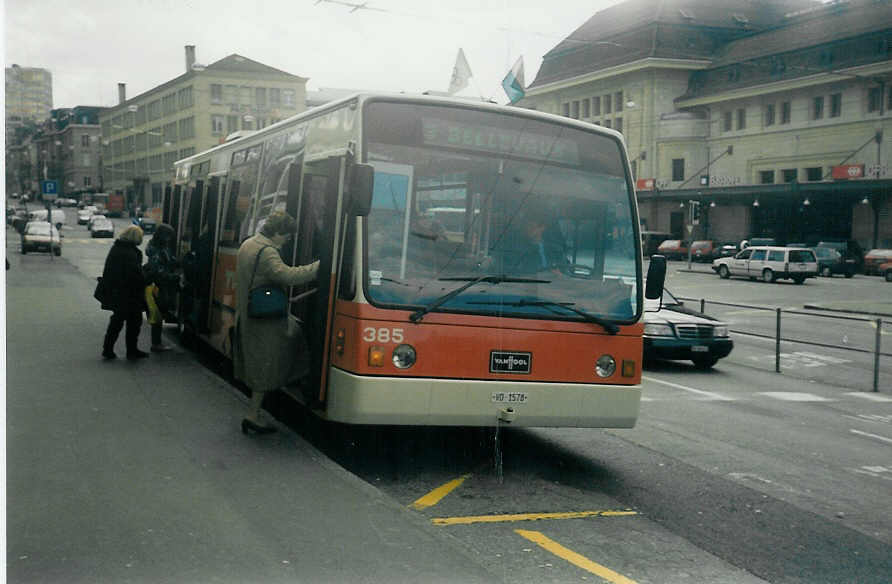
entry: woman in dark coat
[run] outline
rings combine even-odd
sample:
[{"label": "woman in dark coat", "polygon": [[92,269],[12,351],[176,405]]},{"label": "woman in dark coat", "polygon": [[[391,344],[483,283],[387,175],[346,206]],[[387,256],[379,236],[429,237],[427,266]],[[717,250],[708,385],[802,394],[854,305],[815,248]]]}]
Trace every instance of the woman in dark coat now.
[{"label": "woman in dark coat", "polygon": [[157,294],[154,299],[160,312],[157,323],[151,321],[151,350],[156,353],[171,349],[162,342],[162,334],[164,317],[175,309],[176,297],[180,282],[179,263],[174,256],[173,249],[175,233],[172,227],[165,223],[161,223],[157,228],[152,238],[146,246],[147,263],[144,267],[144,275],[147,284],[154,284],[157,288]]},{"label": "woman in dark coat", "polygon": [[108,291],[108,297],[101,308],[113,311],[104,340],[102,355],[104,359],[115,359],[114,346],[121,330],[126,322],[126,331],[125,336],[128,359],[133,360],[147,357],[149,354],[138,349],[137,342],[142,322],[142,313],[146,309],[145,296],[145,282],[142,270],[142,253],[138,246],[142,242],[143,230],[134,224],[122,231],[112,247],[106,259],[103,274],[103,285]]}]

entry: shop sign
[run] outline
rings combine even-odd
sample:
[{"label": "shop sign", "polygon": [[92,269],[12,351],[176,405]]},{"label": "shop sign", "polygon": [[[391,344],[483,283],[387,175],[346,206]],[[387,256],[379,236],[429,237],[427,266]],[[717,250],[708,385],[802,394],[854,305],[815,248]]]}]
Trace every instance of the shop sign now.
[{"label": "shop sign", "polygon": [[840,165],[832,167],[832,178],[836,180],[843,180],[863,178],[864,176],[864,164],[858,164],[856,165]]},{"label": "shop sign", "polygon": [[641,191],[649,190],[653,190],[655,185],[655,179],[651,178],[642,178],[636,180],[636,190]]}]

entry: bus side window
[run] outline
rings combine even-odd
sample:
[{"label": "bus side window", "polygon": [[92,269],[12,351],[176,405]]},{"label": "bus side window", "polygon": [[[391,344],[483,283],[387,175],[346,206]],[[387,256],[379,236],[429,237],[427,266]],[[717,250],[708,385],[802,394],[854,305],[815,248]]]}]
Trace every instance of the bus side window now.
[{"label": "bus side window", "polygon": [[244,218],[245,210],[239,211],[240,204],[244,206],[245,201],[239,199],[240,181],[234,180],[230,182],[229,193],[225,200],[224,216],[222,226],[219,245],[223,247],[232,247],[237,248],[239,245],[238,236],[240,229],[241,220]]}]

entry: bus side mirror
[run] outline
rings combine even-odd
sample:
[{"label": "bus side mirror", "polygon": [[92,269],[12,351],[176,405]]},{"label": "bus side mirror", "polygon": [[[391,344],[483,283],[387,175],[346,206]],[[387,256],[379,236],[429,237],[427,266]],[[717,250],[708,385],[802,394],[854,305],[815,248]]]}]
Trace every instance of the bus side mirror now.
[{"label": "bus side mirror", "polygon": [[374,186],[374,168],[370,165],[357,163],[353,165],[350,187],[350,191],[351,213],[355,216],[366,216],[370,213],[372,204],[372,197]]},{"label": "bus side mirror", "polygon": [[661,255],[653,255],[651,258],[646,281],[645,299],[659,299],[662,297],[667,267],[666,257]]}]

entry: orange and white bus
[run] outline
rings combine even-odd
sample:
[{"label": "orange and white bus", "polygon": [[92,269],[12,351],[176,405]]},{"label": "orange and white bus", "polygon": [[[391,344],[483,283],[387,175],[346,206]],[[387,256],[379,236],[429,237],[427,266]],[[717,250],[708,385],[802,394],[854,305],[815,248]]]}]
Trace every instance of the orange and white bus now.
[{"label": "orange and white bus", "polygon": [[[309,373],[300,390],[288,390],[326,420],[359,424],[492,426],[502,422],[520,426],[633,427],[639,412],[642,350],[643,275],[638,213],[628,160],[620,133],[532,110],[426,96],[360,94],[304,113],[177,162],[174,186],[165,196],[162,219],[175,227],[190,286],[180,303],[180,316],[189,331],[229,358],[235,314],[235,261],[239,244],[254,233],[273,210],[284,210],[297,218],[297,232],[282,254],[292,265],[321,260],[320,277],[310,288],[290,290],[290,318],[299,319],[308,345]],[[665,263],[652,262],[648,297],[661,294]]]}]

